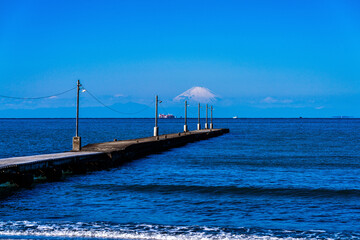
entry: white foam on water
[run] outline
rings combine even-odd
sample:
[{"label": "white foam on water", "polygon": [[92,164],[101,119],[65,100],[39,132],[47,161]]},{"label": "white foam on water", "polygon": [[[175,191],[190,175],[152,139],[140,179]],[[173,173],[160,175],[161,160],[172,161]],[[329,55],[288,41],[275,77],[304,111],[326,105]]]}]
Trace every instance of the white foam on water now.
[{"label": "white foam on water", "polygon": [[[266,234],[262,233],[247,233],[246,228],[240,233],[225,231],[219,228],[192,226],[194,227],[180,226],[148,225],[144,224],[134,225],[112,225],[104,223],[84,223],[80,222],[76,223],[41,224],[36,222],[20,221],[18,222],[0,222],[0,236],[5,237],[15,237],[29,236],[46,238],[47,237],[73,238],[102,239],[126,239],[130,240],[134,239],[141,240],[224,240],[288,240],[297,239],[295,240],[309,239],[320,239],[316,236],[310,237],[309,235],[305,236],[286,236],[282,237],[276,236],[272,236],[271,231]],[[333,238],[327,238],[321,237],[321,239],[327,239],[331,240]]]},{"label": "white foam on water", "polygon": [[117,239],[127,239],[150,240],[215,240],[219,239],[226,240],[251,240],[249,239],[258,240],[273,240],[284,239],[289,240],[294,239],[301,240],[307,238],[292,238],[290,237],[282,238],[270,236],[244,235],[221,234],[217,235],[207,235],[203,233],[194,233],[182,234],[174,236],[166,234],[156,233],[123,233],[119,232],[99,231],[94,232],[92,231],[76,231],[56,230],[54,231],[45,232],[37,231],[1,231],[0,236],[31,236],[52,237],[85,238]]}]

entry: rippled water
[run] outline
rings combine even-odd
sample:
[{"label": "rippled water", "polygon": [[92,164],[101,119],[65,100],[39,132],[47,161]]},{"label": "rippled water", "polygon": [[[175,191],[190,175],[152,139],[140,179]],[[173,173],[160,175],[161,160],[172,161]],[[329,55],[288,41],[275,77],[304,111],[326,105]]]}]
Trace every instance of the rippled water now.
[{"label": "rippled water", "polygon": [[[215,126],[230,128],[230,133],[216,138],[194,143],[162,153],[139,159],[118,168],[81,175],[66,176],[61,182],[35,184],[32,189],[16,190],[7,188],[6,196],[0,197],[0,238],[11,239],[104,239],[112,238],[125,239],[360,239],[360,119],[215,119]],[[1,119],[0,158],[70,150],[74,128],[74,119]],[[152,134],[153,119],[82,119],[80,131],[84,143],[99,142],[148,136]],[[160,120],[160,133],[180,132],[183,128],[181,119]],[[196,119],[191,119],[190,130],[196,127]]]}]

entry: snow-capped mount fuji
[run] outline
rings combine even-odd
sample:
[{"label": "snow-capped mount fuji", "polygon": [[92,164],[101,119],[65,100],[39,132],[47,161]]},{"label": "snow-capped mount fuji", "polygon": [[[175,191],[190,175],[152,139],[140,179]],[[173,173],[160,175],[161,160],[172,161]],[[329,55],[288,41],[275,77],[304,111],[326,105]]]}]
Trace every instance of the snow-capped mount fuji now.
[{"label": "snow-capped mount fuji", "polygon": [[177,96],[172,100],[177,101],[181,101],[186,100],[194,102],[207,103],[213,102],[216,101],[217,97],[212,91],[207,88],[203,87],[196,86],[189,89],[181,94]]}]

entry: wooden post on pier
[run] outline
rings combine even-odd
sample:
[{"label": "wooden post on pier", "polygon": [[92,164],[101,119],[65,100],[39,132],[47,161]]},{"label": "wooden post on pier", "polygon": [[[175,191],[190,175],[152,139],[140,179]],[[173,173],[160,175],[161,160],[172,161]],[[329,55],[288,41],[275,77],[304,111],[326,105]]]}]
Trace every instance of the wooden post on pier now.
[{"label": "wooden post on pier", "polygon": [[201,130],[200,117],[200,103],[198,103],[198,119],[197,130]]},{"label": "wooden post on pier", "polygon": [[185,101],[185,121],[184,128],[184,132],[188,132],[187,119],[187,101]]},{"label": "wooden post on pier", "polygon": [[208,104],[206,104],[206,116],[205,129],[208,129]]},{"label": "wooden post on pier", "polygon": [[213,129],[213,106],[211,106],[211,118],[210,125],[210,129]]},{"label": "wooden post on pier", "polygon": [[81,149],[81,137],[79,137],[79,130],[78,132],[79,124],[79,97],[81,84],[79,79],[77,82],[77,103],[76,120],[76,133],[74,138],[73,136],[73,151],[80,151]]},{"label": "wooden post on pier", "polygon": [[154,132],[154,136],[157,137],[158,135],[158,95],[156,95],[155,104],[155,123]]}]

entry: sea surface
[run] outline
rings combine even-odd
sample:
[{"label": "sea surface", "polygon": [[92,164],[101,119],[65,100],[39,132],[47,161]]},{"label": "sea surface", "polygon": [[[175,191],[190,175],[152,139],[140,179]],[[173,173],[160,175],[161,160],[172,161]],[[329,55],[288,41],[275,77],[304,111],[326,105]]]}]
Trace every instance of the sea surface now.
[{"label": "sea surface", "polygon": [[[360,119],[214,119],[214,127],[229,128],[231,133],[215,138],[189,144],[185,146],[142,158],[113,169],[88,173],[84,175],[70,175],[58,182],[36,184],[30,189],[17,189],[10,185],[0,185],[0,239],[172,239],[360,239]],[[71,140],[75,133],[75,119],[0,119],[0,158],[61,152],[71,149]],[[150,136],[153,131],[154,119],[80,119],[80,134],[84,144]],[[159,119],[160,134],[178,132],[183,130],[183,119]],[[196,119],[190,119],[189,129],[196,129]]]}]

